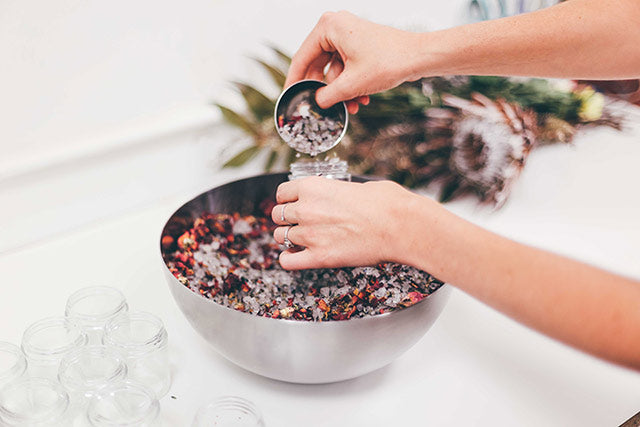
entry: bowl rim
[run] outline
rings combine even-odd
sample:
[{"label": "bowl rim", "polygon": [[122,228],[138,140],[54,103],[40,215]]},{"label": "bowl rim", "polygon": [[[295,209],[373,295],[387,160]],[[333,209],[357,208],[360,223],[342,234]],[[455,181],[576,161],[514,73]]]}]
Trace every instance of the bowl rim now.
[{"label": "bowl rim", "polygon": [[[288,324],[312,325],[328,325],[332,324],[337,325],[343,324],[343,322],[357,322],[376,321],[394,315],[399,315],[415,308],[445,287],[450,288],[449,284],[445,282],[437,289],[416,303],[410,306],[375,315],[338,320],[314,321],[265,317],[227,307],[197,293],[180,282],[170,271],[162,255],[162,239],[164,231],[172,218],[188,204],[201,197],[213,190],[241,181],[253,179],[262,176],[271,176],[282,175],[286,176],[286,172],[274,172],[254,175],[235,180],[229,181],[217,186],[202,192],[186,201],[179,207],[173,211],[164,224],[160,232],[159,245],[159,256],[165,273],[172,278],[172,284],[180,286],[197,298],[202,299],[214,305],[219,308],[257,319],[285,322]],[[360,178],[368,178],[370,177],[358,176]],[[375,180],[381,178],[371,177]]]}]

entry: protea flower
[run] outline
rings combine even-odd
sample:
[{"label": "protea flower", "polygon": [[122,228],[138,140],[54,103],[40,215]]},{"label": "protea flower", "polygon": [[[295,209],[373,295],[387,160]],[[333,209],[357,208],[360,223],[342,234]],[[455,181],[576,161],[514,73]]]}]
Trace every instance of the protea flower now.
[{"label": "protea flower", "polygon": [[[471,101],[448,95],[443,97],[444,104],[452,108],[456,117],[452,124],[452,147],[449,163],[452,173],[446,185],[451,187],[448,191],[452,193],[460,191],[472,191],[480,196],[483,201],[489,201],[501,206],[506,200],[513,182],[519,175],[536,140],[537,120],[536,114],[531,111],[524,111],[518,106],[499,99],[495,102],[480,94],[473,94]],[[458,184],[458,188],[452,187]]]}]

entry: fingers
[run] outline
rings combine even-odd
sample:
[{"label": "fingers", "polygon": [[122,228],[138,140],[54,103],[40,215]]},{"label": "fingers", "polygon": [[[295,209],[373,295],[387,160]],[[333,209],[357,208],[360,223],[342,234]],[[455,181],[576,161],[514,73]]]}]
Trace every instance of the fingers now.
[{"label": "fingers", "polygon": [[[311,65],[317,59],[324,56],[328,52],[332,52],[335,50],[331,45],[327,44],[323,47],[321,41],[323,36],[318,25],[316,26],[307,37],[302,44],[299,49],[293,57],[285,83],[285,88],[298,81],[304,79]],[[328,58],[325,62],[325,66],[328,60]]]},{"label": "fingers", "polygon": [[351,99],[358,95],[354,93],[353,84],[353,80],[349,72],[345,70],[341,72],[339,76],[332,82],[326,86],[319,89],[316,93],[316,103],[322,108],[328,108],[339,102]]},{"label": "fingers", "polygon": [[285,244],[285,234],[291,243],[298,246],[306,246],[308,243],[306,237],[307,237],[305,227],[297,225],[288,225],[286,226],[277,227],[274,231],[274,240],[281,244]]},{"label": "fingers", "polygon": [[295,181],[288,181],[279,185],[276,192],[276,200],[278,204],[281,204],[291,202],[298,200],[298,183]]},{"label": "fingers", "polygon": [[315,256],[314,256],[312,251],[308,249],[301,250],[303,251],[287,250],[282,252],[279,257],[279,261],[282,267],[286,270],[299,270],[303,269],[312,268],[314,265]]},{"label": "fingers", "polygon": [[[335,81],[344,70],[344,65],[339,56],[334,54],[328,71],[326,77],[326,81],[330,84]],[[352,100],[345,101],[347,109],[350,114],[356,114],[359,109],[359,104],[368,105],[369,101],[369,96],[359,96]]]},{"label": "fingers", "polygon": [[365,105],[369,105],[370,101],[370,97],[367,95],[363,96],[360,96],[356,98],[356,101],[360,104]]},{"label": "fingers", "polygon": [[291,203],[286,203],[275,205],[272,210],[271,215],[273,222],[279,225],[285,225],[298,224],[300,219],[298,213],[299,207],[298,202],[289,202]]},{"label": "fingers", "polygon": [[332,54],[327,52],[323,52],[310,64],[305,74],[305,79],[312,79],[322,81],[324,77],[324,69],[331,59]]},{"label": "fingers", "polygon": [[344,69],[344,64],[338,54],[334,53],[331,59],[331,63],[327,72],[325,80],[329,84],[336,80],[339,75],[341,74]]},{"label": "fingers", "polygon": [[349,114],[356,114],[359,110],[359,105],[357,101],[352,100],[350,101],[346,101],[345,103]]},{"label": "fingers", "polygon": [[[325,77],[325,81],[330,85],[340,76],[344,69],[344,65],[340,57],[337,53],[334,53],[331,59],[329,68]],[[369,96],[359,96],[354,99],[346,101],[347,109],[350,114],[356,114],[359,109],[359,104],[368,105],[369,103]],[[322,79],[322,73],[320,69],[316,68],[313,74],[307,73],[307,78]]]},{"label": "fingers", "polygon": [[[335,80],[336,81],[344,69],[344,64],[338,55],[334,54],[332,61],[326,76],[326,82],[331,86]],[[346,101],[347,111],[351,114],[356,114],[358,110],[358,106],[357,102],[353,101]]]}]

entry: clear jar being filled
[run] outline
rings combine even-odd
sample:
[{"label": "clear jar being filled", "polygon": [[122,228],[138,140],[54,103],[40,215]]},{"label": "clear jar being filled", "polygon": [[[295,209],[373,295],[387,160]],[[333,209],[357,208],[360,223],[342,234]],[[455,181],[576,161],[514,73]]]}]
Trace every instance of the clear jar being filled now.
[{"label": "clear jar being filled", "polygon": [[351,181],[351,176],[348,170],[348,165],[346,161],[335,158],[322,161],[318,160],[306,161],[298,161],[290,165],[290,172],[289,179],[292,180],[299,179],[311,176],[322,176],[331,179],[347,181]]},{"label": "clear jar being filled", "polygon": [[28,372],[30,376],[57,380],[58,368],[61,360],[67,353],[76,348],[87,344],[88,338],[79,325],[66,317],[51,317],[40,320],[28,327],[24,333],[22,341],[22,349],[28,363]]},{"label": "clear jar being filled", "polygon": [[103,331],[106,323],[118,315],[128,311],[128,306],[124,295],[117,289],[110,287],[96,286],[81,289],[72,294],[67,300],[65,312],[65,316],[73,320],[82,327],[89,339],[89,344],[102,344]]},{"label": "clear jar being filled", "polygon": [[159,402],[151,391],[139,384],[127,381],[101,390],[91,401],[87,411],[86,418],[90,425],[96,427],[155,427],[160,425],[159,417],[160,411]]},{"label": "clear jar being filled", "polygon": [[115,385],[125,380],[127,375],[127,369],[124,359],[116,348],[104,346],[96,346],[90,345],[77,348],[67,353],[60,363],[58,379],[69,395],[73,409],[74,414],[84,414],[87,405],[92,397],[101,390],[109,386]]},{"label": "clear jar being filled", "polygon": [[0,389],[6,385],[22,377],[26,371],[27,365],[26,359],[21,349],[15,345],[7,342],[0,342]]},{"label": "clear jar being filled", "polygon": [[119,348],[124,353],[128,371],[128,377],[132,380],[140,383],[152,390],[158,399],[167,393],[171,383],[170,369],[168,353],[168,335],[161,320],[152,314],[143,312],[131,312],[117,317],[109,322],[105,328],[104,339],[104,344]]},{"label": "clear jar being filled", "polygon": [[72,425],[69,416],[69,399],[68,395],[59,383],[43,378],[29,378],[16,381],[4,387],[0,392],[0,425],[7,426],[22,426],[55,427]]}]

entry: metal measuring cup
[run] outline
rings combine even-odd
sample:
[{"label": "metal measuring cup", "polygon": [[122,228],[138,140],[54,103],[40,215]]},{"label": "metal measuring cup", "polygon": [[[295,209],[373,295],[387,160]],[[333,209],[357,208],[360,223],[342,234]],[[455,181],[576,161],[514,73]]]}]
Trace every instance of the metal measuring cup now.
[{"label": "metal measuring cup", "polygon": [[317,80],[302,80],[292,85],[282,92],[276,103],[274,114],[275,125],[279,135],[289,146],[298,152],[315,156],[336,146],[346,133],[348,122],[348,112],[345,102],[340,102],[326,109],[319,108],[315,100],[316,91],[327,84]]}]

